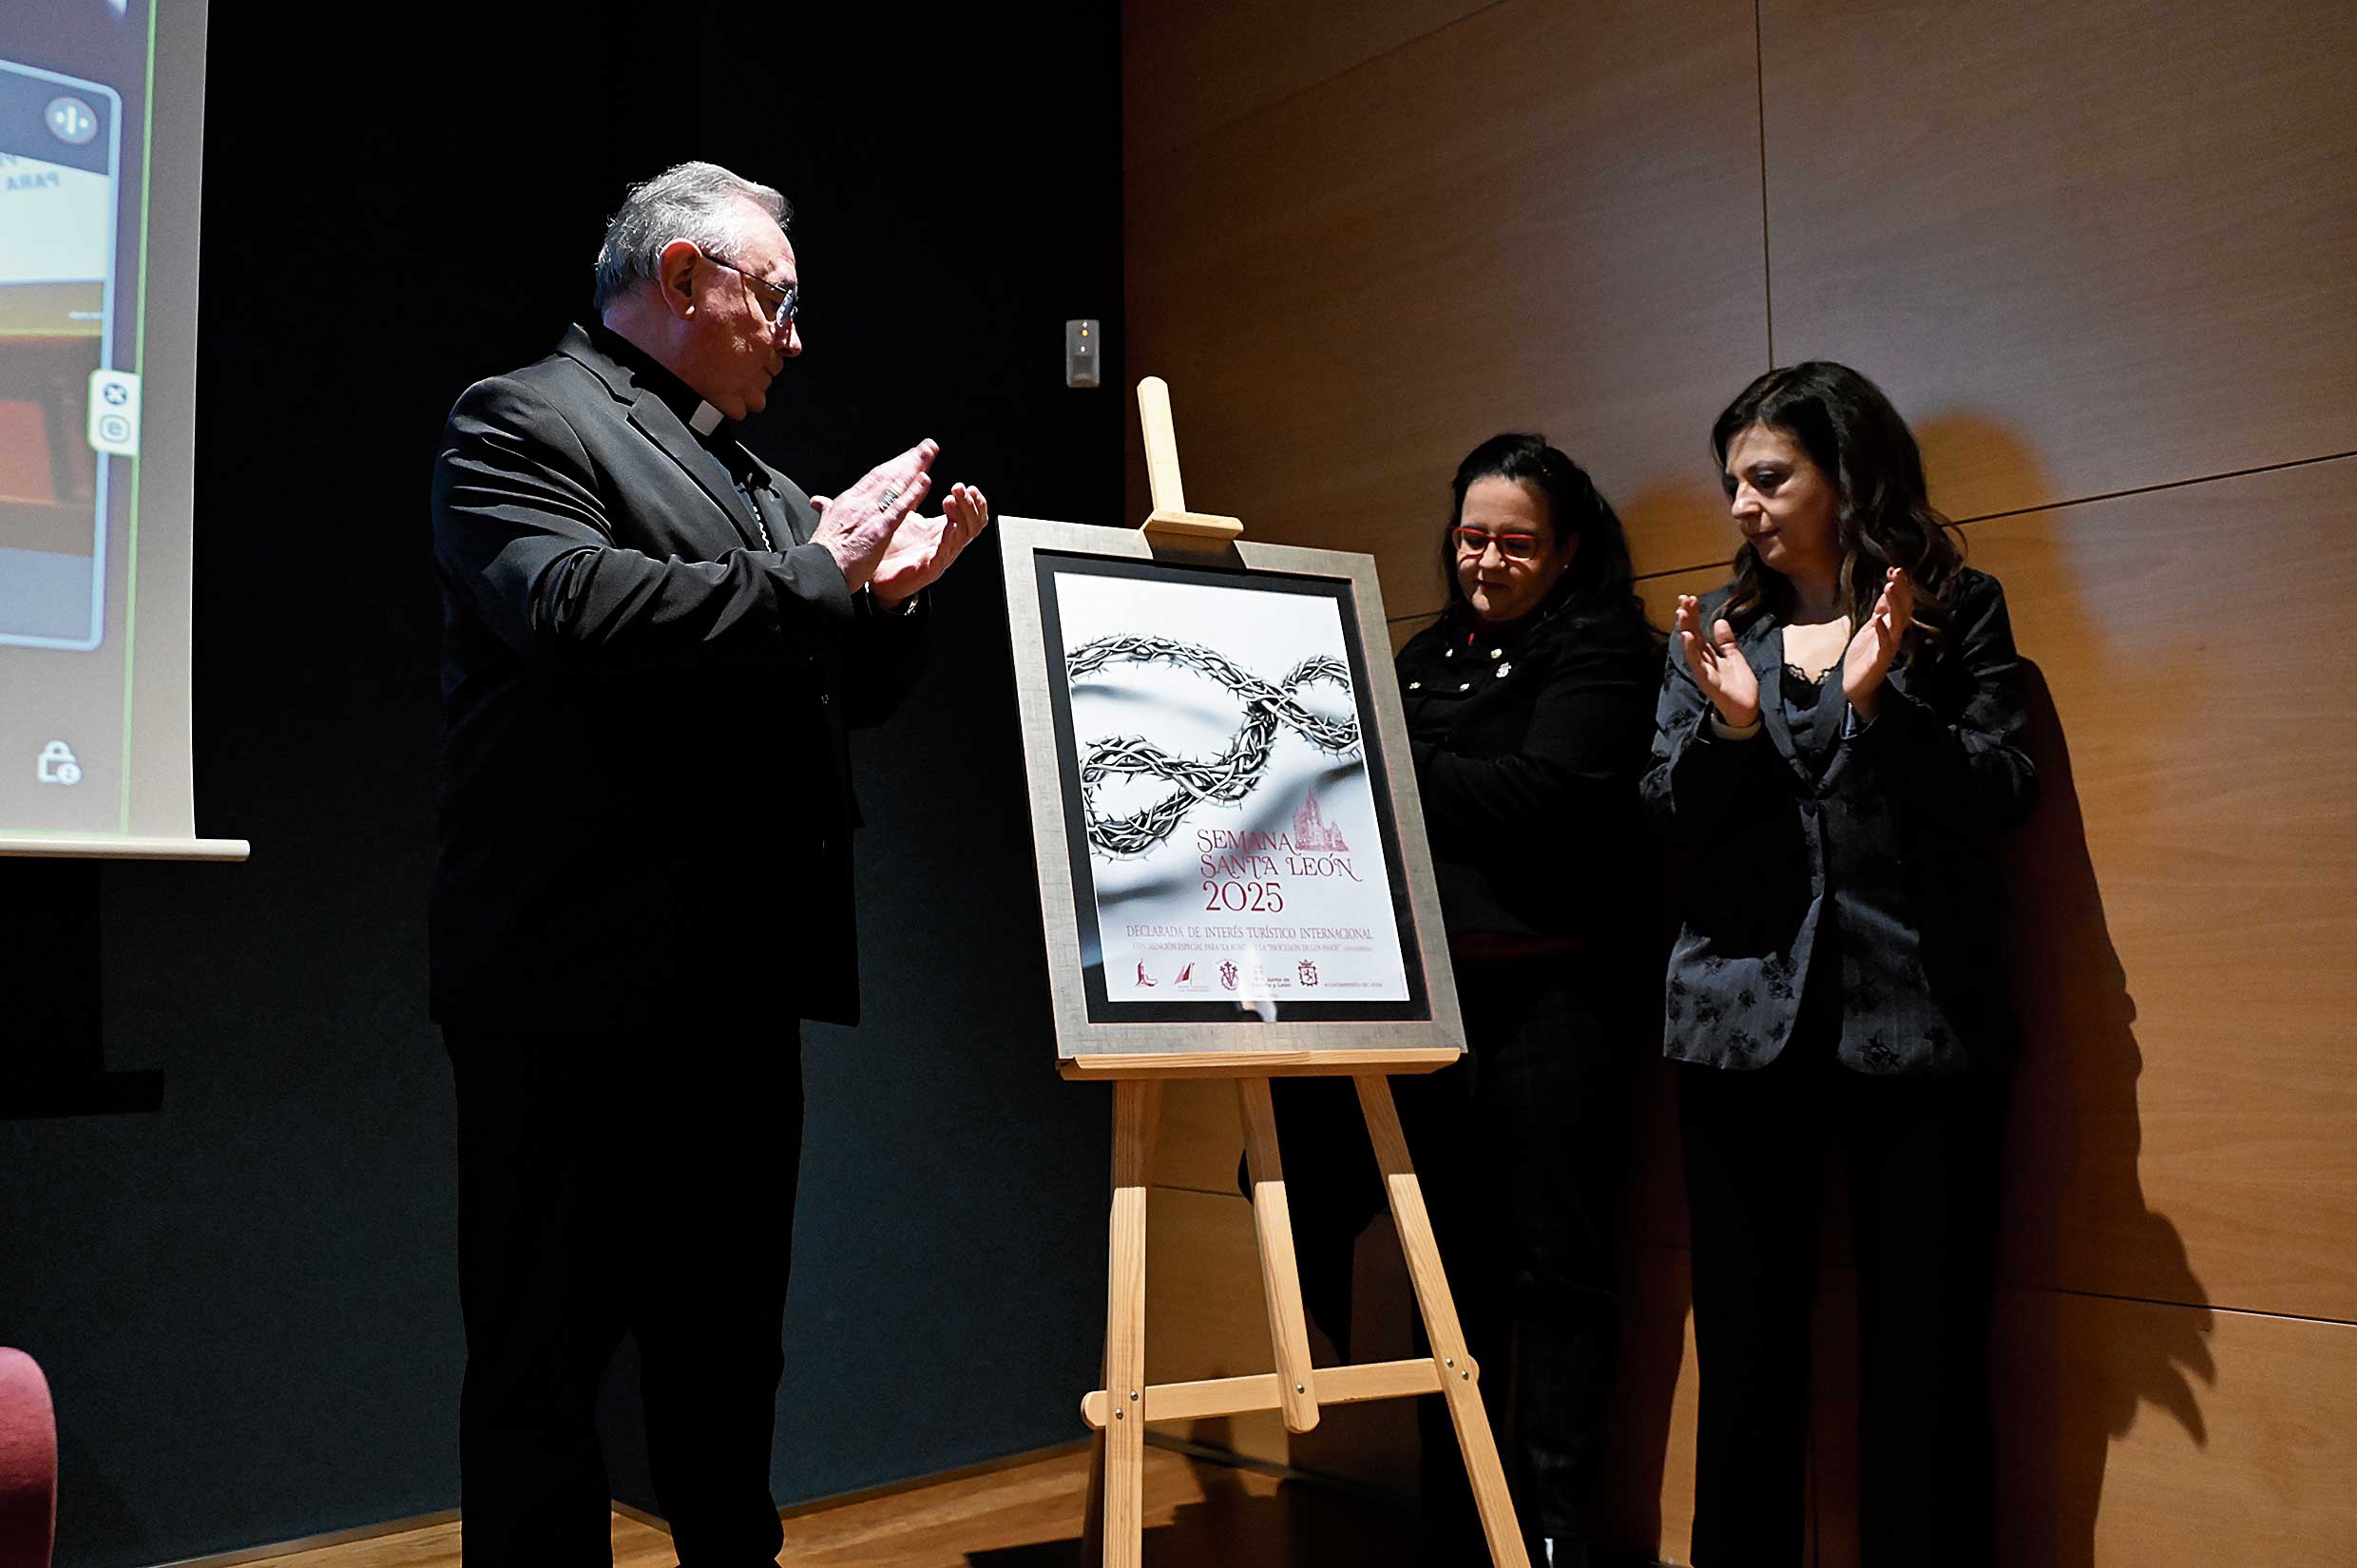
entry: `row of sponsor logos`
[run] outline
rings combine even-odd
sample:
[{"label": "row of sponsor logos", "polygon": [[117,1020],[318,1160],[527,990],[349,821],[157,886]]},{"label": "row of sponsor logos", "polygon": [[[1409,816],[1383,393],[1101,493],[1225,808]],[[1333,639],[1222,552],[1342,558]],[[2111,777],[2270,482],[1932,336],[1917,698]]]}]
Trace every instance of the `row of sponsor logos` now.
[{"label": "row of sponsor logos", "polygon": [[1316,961],[1305,958],[1297,962],[1293,978],[1267,974],[1255,967],[1245,971],[1234,960],[1223,960],[1210,974],[1199,973],[1198,960],[1186,960],[1175,973],[1157,977],[1142,961],[1138,962],[1132,987],[1141,989],[1163,987],[1181,992],[1208,992],[1216,988],[1234,992],[1241,988],[1255,995],[1296,986],[1315,988],[1320,983]]}]

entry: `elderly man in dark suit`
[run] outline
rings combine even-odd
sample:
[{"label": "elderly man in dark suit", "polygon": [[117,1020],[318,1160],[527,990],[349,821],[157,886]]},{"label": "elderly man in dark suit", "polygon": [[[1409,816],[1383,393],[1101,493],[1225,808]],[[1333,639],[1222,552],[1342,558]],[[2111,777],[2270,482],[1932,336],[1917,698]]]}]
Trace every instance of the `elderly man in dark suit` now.
[{"label": "elderly man in dark suit", "polygon": [[857,1020],[847,728],[887,715],[910,674],[926,617],[922,594],[988,521],[980,491],[952,486],[941,515],[920,516],[936,448],[925,441],[817,502],[737,439],[786,360],[799,354],[798,271],[780,196],[711,164],[689,163],[638,186],[610,222],[597,267],[597,322],[568,330],[547,359],[469,388],[450,413],[433,481],[434,549],[446,620],[440,853],[431,921],[434,1008],[455,1068],[459,1112],[461,1288],[469,1351],[460,1424],[465,1558],[470,1563],[606,1561],[609,1498],[591,1417],[604,1367],[625,1329],[638,1335],[654,1482],[687,1568],[774,1561],[782,1539],[769,1472],[801,1116],[799,1020]]}]

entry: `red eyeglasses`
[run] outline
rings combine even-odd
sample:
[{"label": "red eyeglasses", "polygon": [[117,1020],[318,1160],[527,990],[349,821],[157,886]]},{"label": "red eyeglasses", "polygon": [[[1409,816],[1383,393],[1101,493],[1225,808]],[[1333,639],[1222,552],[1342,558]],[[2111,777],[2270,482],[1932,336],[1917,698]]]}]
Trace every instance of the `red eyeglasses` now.
[{"label": "red eyeglasses", "polygon": [[1537,534],[1526,532],[1497,532],[1472,526],[1459,525],[1452,529],[1451,537],[1458,553],[1479,556],[1494,544],[1504,558],[1517,561],[1532,559],[1540,553],[1541,542]]}]

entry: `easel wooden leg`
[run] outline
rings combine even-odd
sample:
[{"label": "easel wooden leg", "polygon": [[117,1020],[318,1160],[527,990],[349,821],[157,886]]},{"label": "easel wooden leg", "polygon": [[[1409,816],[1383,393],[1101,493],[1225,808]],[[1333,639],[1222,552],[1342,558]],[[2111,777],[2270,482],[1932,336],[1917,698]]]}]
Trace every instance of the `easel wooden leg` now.
[{"label": "easel wooden leg", "polygon": [[1305,1432],[1317,1425],[1318,1405],[1308,1340],[1306,1318],[1276,1135],[1270,1084],[1266,1078],[1241,1078],[1236,1080],[1245,1134],[1264,1292],[1275,1359],[1278,1393],[1285,1425],[1290,1432]]},{"label": "easel wooden leg", "polygon": [[1148,1192],[1161,1086],[1155,1080],[1126,1080],[1116,1083],[1113,1146],[1113,1192],[1110,1220],[1107,1320],[1104,1362],[1105,1390],[1112,1416],[1102,1430],[1102,1560],[1106,1568],[1140,1568],[1141,1555],[1145,1306],[1145,1245]]},{"label": "easel wooden leg", "polygon": [[1354,1080],[1440,1378],[1441,1386],[1470,1481],[1493,1564],[1498,1568],[1529,1568],[1526,1552],[1478,1386],[1478,1371],[1467,1353],[1431,1226],[1385,1076],[1365,1074]]},{"label": "easel wooden leg", "polygon": [[1105,1472],[1107,1438],[1103,1430],[1094,1432],[1091,1440],[1089,1482],[1085,1500],[1080,1559],[1083,1565],[1102,1560],[1104,1529]]}]

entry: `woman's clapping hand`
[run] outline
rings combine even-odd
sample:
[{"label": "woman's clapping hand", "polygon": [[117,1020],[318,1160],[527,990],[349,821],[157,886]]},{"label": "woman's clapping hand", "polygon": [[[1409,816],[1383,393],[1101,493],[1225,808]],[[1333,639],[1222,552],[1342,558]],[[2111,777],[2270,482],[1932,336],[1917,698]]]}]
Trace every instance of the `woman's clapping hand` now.
[{"label": "woman's clapping hand", "polygon": [[1892,566],[1887,573],[1886,584],[1871,612],[1850,639],[1843,659],[1844,695],[1860,718],[1869,720],[1877,716],[1882,686],[1912,621],[1915,591],[1904,569]]},{"label": "woman's clapping hand", "polygon": [[1721,720],[1731,728],[1747,728],[1758,718],[1759,693],[1756,676],[1738,646],[1732,626],[1723,617],[1715,621],[1707,639],[1701,631],[1698,599],[1682,595],[1678,597],[1675,621],[1675,634],[1680,652],[1698,687],[1716,708]]}]

